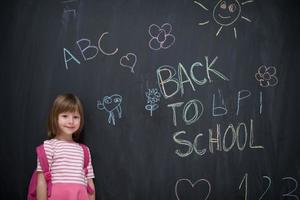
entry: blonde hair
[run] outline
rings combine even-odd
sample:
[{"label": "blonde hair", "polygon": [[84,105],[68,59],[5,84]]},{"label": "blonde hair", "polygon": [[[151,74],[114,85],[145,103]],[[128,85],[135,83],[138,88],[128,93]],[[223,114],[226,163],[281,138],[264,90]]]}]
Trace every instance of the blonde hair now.
[{"label": "blonde hair", "polygon": [[52,107],[49,113],[48,120],[48,139],[51,139],[56,137],[59,132],[58,119],[59,114],[63,113],[64,112],[78,112],[80,116],[80,124],[79,128],[72,136],[75,141],[78,141],[81,132],[84,124],[84,120],[83,107],[78,97],[72,94],[65,94],[57,96],[53,103]]}]

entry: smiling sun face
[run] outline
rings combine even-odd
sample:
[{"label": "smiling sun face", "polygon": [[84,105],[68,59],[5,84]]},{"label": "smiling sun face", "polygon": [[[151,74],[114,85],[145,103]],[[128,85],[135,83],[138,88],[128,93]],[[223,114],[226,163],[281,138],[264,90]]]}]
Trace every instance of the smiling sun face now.
[{"label": "smiling sun face", "polygon": [[[220,27],[215,35],[218,36],[224,26],[228,27],[234,24],[239,18],[246,20],[247,22],[251,22],[251,20],[243,16],[241,16],[242,7],[240,6],[253,2],[253,0],[250,0],[243,2],[240,4],[238,0],[221,0],[217,2],[217,3],[214,7],[212,14],[215,23],[216,23],[221,26]],[[193,1],[195,3],[204,9],[204,10],[209,11],[209,9],[204,6],[204,5],[197,1]],[[237,38],[237,34],[236,27],[233,27],[233,28],[235,39]],[[204,21],[206,22],[201,22],[197,24],[199,25],[205,25],[209,23],[209,21]]]},{"label": "smiling sun face", "polygon": [[217,23],[223,26],[228,26],[232,24],[239,18],[241,11],[241,7],[238,1],[236,0],[230,0],[232,1],[227,0],[227,1],[222,0],[217,3],[213,10],[213,17],[216,23]]}]

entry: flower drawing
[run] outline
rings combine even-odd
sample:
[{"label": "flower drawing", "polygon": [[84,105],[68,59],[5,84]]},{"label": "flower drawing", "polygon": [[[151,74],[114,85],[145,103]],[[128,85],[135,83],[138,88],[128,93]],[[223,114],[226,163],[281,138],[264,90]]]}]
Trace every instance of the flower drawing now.
[{"label": "flower drawing", "polygon": [[256,80],[259,81],[261,87],[267,87],[272,86],[270,87],[277,85],[278,81],[277,77],[276,76],[276,68],[272,66],[268,67],[267,67],[263,65],[258,68],[258,72],[255,75]]}]

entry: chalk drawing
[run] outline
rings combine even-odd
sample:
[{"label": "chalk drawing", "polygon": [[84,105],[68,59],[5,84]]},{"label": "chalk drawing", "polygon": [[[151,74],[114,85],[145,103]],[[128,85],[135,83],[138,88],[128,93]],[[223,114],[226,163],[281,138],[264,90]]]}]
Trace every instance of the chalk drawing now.
[{"label": "chalk drawing", "polygon": [[150,49],[154,50],[167,49],[171,47],[175,42],[175,37],[172,33],[171,35],[172,28],[171,24],[167,23],[166,23],[159,27],[159,26],[155,24],[151,24],[149,27],[148,32],[151,37],[149,44]]},{"label": "chalk drawing", "polygon": [[145,92],[145,93],[147,100],[147,105],[145,107],[146,110],[150,111],[150,116],[152,116],[153,111],[157,110],[159,107],[159,105],[157,104],[160,100],[161,94],[159,93],[157,88],[153,88],[151,89],[147,89],[149,90]]},{"label": "chalk drawing", "polygon": [[78,0],[67,0],[60,2],[63,4],[64,8],[64,13],[72,14],[74,18],[75,16],[76,18],[77,13],[77,9],[79,2]]},{"label": "chalk drawing", "polygon": [[260,86],[263,87],[267,87],[271,86],[272,87],[278,84],[278,80],[276,76],[276,68],[272,66],[268,67],[267,67],[263,65],[258,68],[258,71],[255,75],[256,80],[259,81]]},{"label": "chalk drawing", "polygon": [[120,60],[120,64],[121,66],[126,67],[132,70],[131,71],[133,74],[134,72],[134,68],[136,64],[137,60],[137,56],[133,53],[127,53],[126,55],[121,57]]},{"label": "chalk drawing", "polygon": [[192,188],[196,190],[196,186],[200,187],[201,186],[201,182],[203,182],[208,185],[204,187],[208,187],[208,191],[207,192],[204,200],[207,200],[209,198],[211,191],[211,185],[209,181],[205,179],[200,179],[196,181],[193,184],[191,180],[184,178],[181,179],[179,179],[176,181],[175,188],[175,193],[177,200],[181,200],[180,199],[178,192],[178,188],[180,184],[181,185],[184,183],[188,183]]},{"label": "chalk drawing", "polygon": [[[187,199],[187,196],[192,196],[194,200],[195,199],[204,200],[210,199],[211,189],[212,187],[210,183],[207,179],[199,179],[193,183],[190,179],[185,178],[181,178],[176,181],[175,188],[175,195],[178,200],[183,199]],[[298,181],[293,177],[288,176],[281,178],[281,192],[277,194],[281,196],[276,199],[299,200],[299,197],[297,193],[298,187]],[[246,172],[241,180],[240,185],[239,183],[238,189],[243,193],[240,199],[244,200],[248,200],[251,195],[250,192],[255,190],[251,189],[252,185],[248,184],[254,181],[251,180],[258,180],[258,177],[253,177],[253,175]],[[270,195],[272,183],[271,177],[267,176],[262,176],[263,180],[266,180],[268,186],[264,186],[263,191],[255,191],[255,194],[252,196],[259,200],[270,199]],[[192,193],[192,195],[189,194],[188,192]],[[277,177],[276,180],[280,180]],[[260,179],[259,181],[260,185],[261,183]],[[201,193],[204,192],[204,194]]]},{"label": "chalk drawing", "polygon": [[[237,30],[234,24],[238,19],[242,19],[248,22],[251,22],[251,20],[241,14],[242,12],[242,6],[247,4],[250,3],[254,2],[253,0],[249,0],[241,3],[240,4],[238,0],[220,0],[214,7],[212,13],[212,17],[214,22],[220,26],[216,34],[216,36],[218,36],[223,28],[224,27],[228,27],[232,26],[233,28],[234,36],[236,40],[237,36]],[[198,1],[194,1],[195,5],[196,4],[206,11],[210,11],[207,7],[200,2]],[[201,26],[209,24],[209,20],[201,22],[199,22],[198,25]]]},{"label": "chalk drawing", "polygon": [[105,110],[109,115],[108,119],[108,123],[111,124],[115,125],[115,112],[120,120],[121,116],[122,116],[122,110],[121,106],[122,100],[122,96],[121,96],[117,94],[112,94],[114,95],[108,96],[103,97],[102,103],[99,99],[97,102],[97,109],[101,110]]}]

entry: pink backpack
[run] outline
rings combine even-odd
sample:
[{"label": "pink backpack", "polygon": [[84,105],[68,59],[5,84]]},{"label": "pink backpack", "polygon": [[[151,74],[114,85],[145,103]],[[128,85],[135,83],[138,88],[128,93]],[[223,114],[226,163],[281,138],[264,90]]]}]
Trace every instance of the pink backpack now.
[{"label": "pink backpack", "polygon": [[[51,179],[51,173],[49,167],[48,161],[46,155],[43,144],[36,147],[37,158],[38,157],[46,182],[47,186],[47,196],[50,197],[51,195],[52,184]],[[37,199],[36,195],[37,179],[37,171],[34,171],[31,178],[28,190],[27,199],[28,200],[35,200]],[[84,169],[85,175],[86,177],[88,173],[88,169],[87,169],[89,161],[89,155],[88,150],[86,146],[82,144],[80,144],[83,149],[84,155]],[[87,187],[87,191],[89,194],[93,194],[95,192],[94,191],[88,184]]]}]

